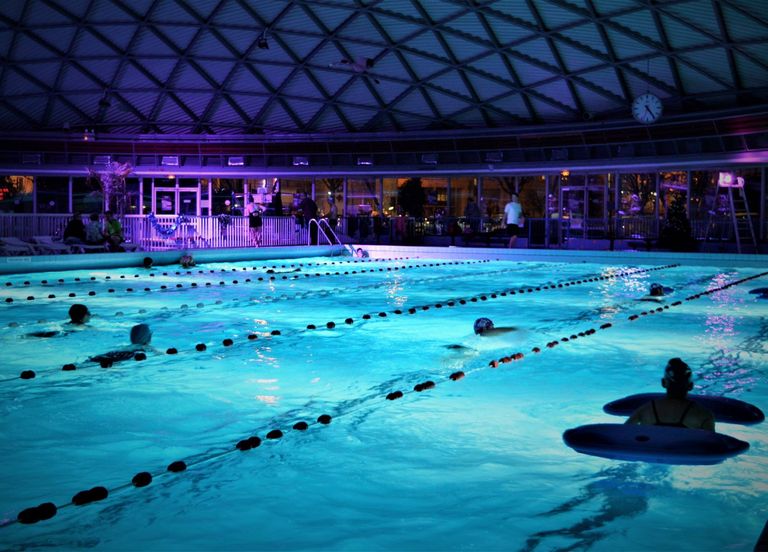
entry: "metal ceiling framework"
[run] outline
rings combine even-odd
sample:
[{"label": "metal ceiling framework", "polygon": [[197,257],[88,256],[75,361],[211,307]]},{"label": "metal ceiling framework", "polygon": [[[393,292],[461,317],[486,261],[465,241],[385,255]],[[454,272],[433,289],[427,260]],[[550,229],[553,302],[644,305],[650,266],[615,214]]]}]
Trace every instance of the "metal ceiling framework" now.
[{"label": "metal ceiling framework", "polygon": [[768,21],[763,0],[74,0],[8,0],[0,4],[0,129],[5,133],[93,129],[98,133],[117,135],[243,135],[399,133],[463,129],[506,129],[575,123],[629,121],[632,97],[650,91],[662,99],[666,118],[690,117],[733,108],[765,112],[768,107]]}]

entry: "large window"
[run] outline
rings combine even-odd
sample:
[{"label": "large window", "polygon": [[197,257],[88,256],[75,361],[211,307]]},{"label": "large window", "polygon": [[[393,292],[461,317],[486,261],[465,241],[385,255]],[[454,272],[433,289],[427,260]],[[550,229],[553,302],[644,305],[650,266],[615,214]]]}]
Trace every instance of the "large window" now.
[{"label": "large window", "polygon": [[659,172],[659,217],[664,218],[669,207],[674,201],[681,201],[684,205],[687,203],[688,191],[688,175],[686,171]]},{"label": "large window", "polygon": [[[467,213],[466,209],[470,199],[477,204],[479,210],[478,185],[478,179],[474,177],[452,177],[450,183],[450,198],[447,215],[457,217],[463,216]],[[485,216],[485,212],[481,212],[481,217]]]},{"label": "large window", "polygon": [[72,177],[72,206],[73,212],[88,213],[103,213],[104,199],[100,184],[97,177]]},{"label": "large window", "polygon": [[33,210],[33,204],[32,197],[34,186],[34,180],[32,176],[4,176],[0,178],[0,212],[23,213],[31,213]]},{"label": "large window", "polygon": [[402,213],[398,201],[398,192],[399,186],[403,184],[407,179],[391,178],[383,178],[383,206],[384,212],[391,216],[395,216]]},{"label": "large window", "polygon": [[479,203],[482,212],[487,216],[493,219],[500,217],[503,213],[505,205],[509,202],[511,195],[515,190],[515,177],[510,176],[494,177],[484,176],[482,182],[482,191]]},{"label": "large window", "polygon": [[286,212],[283,214],[288,214],[297,211],[304,194],[312,198],[312,183],[313,179],[311,177],[307,178],[280,178],[280,189],[282,204]]},{"label": "large window", "polygon": [[375,211],[380,212],[379,197],[380,178],[368,177],[370,178],[349,178],[347,182],[347,204],[345,208],[345,214],[350,216],[370,214]]},{"label": "large window", "polygon": [[242,207],[237,207],[242,204],[243,198],[244,184],[242,179],[212,178],[211,215],[227,214],[234,215],[242,215]]},{"label": "large window", "polygon": [[69,177],[63,177],[41,176],[36,178],[36,189],[37,213],[69,213]]},{"label": "large window", "polygon": [[[524,176],[519,178],[519,198],[525,216],[529,218],[544,218],[546,210],[546,180],[544,176],[541,175],[537,176]],[[506,202],[501,207],[502,213]]]},{"label": "large window", "polygon": [[656,211],[656,175],[652,173],[639,173],[637,174],[621,174],[619,180],[620,184],[619,215],[626,217],[631,216],[654,215]]},{"label": "large window", "polygon": [[344,178],[338,177],[318,177],[315,182],[315,190],[316,196],[315,200],[318,206],[320,214],[327,215],[331,212],[331,206],[335,204],[337,216],[344,214],[343,204]]},{"label": "large window", "polygon": [[424,192],[426,201],[424,207],[424,217],[444,216],[447,214],[448,202],[448,183],[447,178],[421,178],[421,182]]}]

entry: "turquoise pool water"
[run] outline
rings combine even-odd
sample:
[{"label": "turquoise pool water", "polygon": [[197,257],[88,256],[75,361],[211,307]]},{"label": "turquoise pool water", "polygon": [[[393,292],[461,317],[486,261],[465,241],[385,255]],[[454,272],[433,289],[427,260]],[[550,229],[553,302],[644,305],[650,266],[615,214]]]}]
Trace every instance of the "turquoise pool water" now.
[{"label": "turquoise pool water", "polygon": [[[564,429],[587,423],[620,421],[601,412],[604,403],[632,393],[655,391],[666,359],[680,355],[695,371],[696,392],[734,396],[767,410],[766,349],[768,302],[748,292],[768,284],[765,276],[686,301],[690,297],[760,273],[761,269],[640,265],[615,265],[407,259],[361,262],[315,259],[205,265],[189,272],[174,268],[81,271],[0,277],[0,453],[4,467],[0,490],[0,544],[4,549],[205,550],[751,550],[767,518],[768,442],[764,426],[719,425],[717,430],[750,442],[747,453],[714,466],[672,466],[614,461],[577,454],[561,442]],[[127,360],[106,369],[85,361],[89,356],[125,347],[132,324],[148,322],[155,333],[145,361]],[[70,304],[85,302],[94,314],[88,328],[52,338],[29,338],[30,332],[62,330]],[[54,518],[30,526],[13,522],[20,510],[51,501],[60,508]],[[472,322],[483,315],[517,330],[493,339],[473,335]],[[663,305],[637,301],[655,280],[676,289]],[[107,499],[81,506],[69,504],[75,493],[97,486],[108,488]],[[135,489],[130,480],[144,470],[154,476],[151,485]],[[240,452],[235,444],[254,435],[263,441],[258,448]],[[488,364],[517,353],[524,358],[492,368]],[[165,467],[184,460],[187,470],[171,474]],[[413,386],[429,381],[437,386],[417,393]],[[460,369],[467,377],[453,382],[447,377]],[[35,379],[19,379],[24,370],[34,370]],[[307,431],[291,429],[299,421],[308,422]],[[316,421],[324,413],[332,417],[328,425]],[[266,439],[277,428],[283,438]],[[404,397],[386,400],[396,390]]]}]

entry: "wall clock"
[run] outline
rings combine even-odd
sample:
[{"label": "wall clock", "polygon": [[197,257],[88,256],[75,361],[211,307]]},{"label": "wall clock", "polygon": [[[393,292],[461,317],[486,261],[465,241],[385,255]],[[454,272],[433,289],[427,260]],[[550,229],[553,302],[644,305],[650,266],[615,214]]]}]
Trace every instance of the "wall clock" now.
[{"label": "wall clock", "polygon": [[663,108],[661,101],[658,97],[650,93],[645,93],[635,98],[632,103],[632,115],[637,121],[645,124],[649,124],[658,120],[662,114]]}]

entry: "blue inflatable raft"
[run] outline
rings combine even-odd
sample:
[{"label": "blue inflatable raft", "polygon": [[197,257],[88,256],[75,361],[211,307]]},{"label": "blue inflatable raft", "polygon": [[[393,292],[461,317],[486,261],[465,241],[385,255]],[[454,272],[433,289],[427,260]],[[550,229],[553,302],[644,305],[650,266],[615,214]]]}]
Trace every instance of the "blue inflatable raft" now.
[{"label": "blue inflatable raft", "polygon": [[580,453],[611,459],[685,465],[708,465],[717,464],[749,449],[749,443],[729,436],[704,430],[672,427],[616,424],[590,424],[566,430],[563,435],[564,443]]},{"label": "blue inflatable raft", "polygon": [[[745,425],[751,425],[763,422],[765,418],[764,413],[756,406],[740,400],[726,397],[691,394],[688,398],[711,411],[714,415],[717,422]],[[606,413],[621,416],[629,416],[638,408],[644,404],[653,400],[657,400],[665,396],[663,393],[645,393],[632,395],[608,403],[602,408]]]}]

